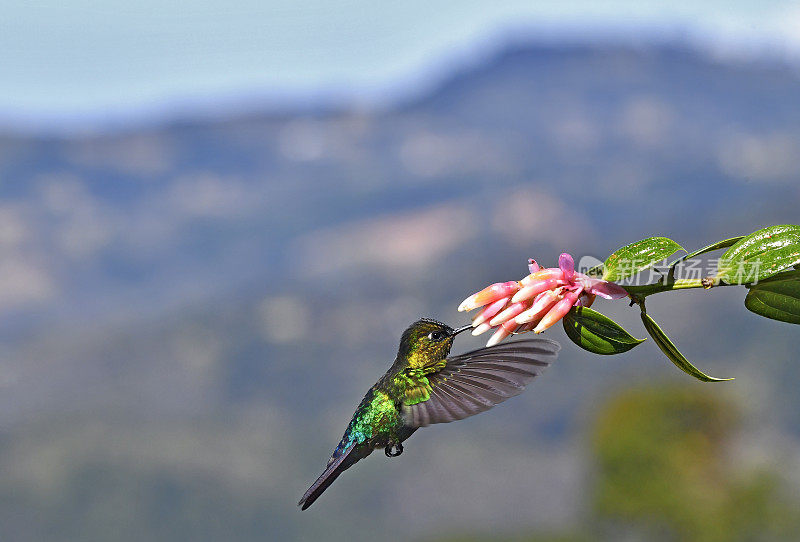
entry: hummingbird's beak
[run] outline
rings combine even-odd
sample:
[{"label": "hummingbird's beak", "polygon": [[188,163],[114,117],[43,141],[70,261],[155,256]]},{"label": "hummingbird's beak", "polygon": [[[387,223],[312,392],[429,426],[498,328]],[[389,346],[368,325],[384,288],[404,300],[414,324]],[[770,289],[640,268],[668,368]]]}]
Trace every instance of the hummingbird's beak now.
[{"label": "hummingbird's beak", "polygon": [[458,334],[473,328],[472,324],[459,328],[454,331],[453,336],[458,335]]}]

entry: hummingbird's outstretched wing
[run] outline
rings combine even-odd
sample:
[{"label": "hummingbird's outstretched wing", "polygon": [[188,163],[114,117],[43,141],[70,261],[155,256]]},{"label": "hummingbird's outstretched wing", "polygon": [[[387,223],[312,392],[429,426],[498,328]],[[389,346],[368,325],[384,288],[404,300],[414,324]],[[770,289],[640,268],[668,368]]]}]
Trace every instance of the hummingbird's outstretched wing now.
[{"label": "hummingbird's outstretched wing", "polygon": [[406,425],[413,427],[421,427],[436,423],[444,423],[462,419],[487,410],[495,405],[521,393],[528,384],[556,359],[560,345],[552,340],[541,338],[534,338],[487,347],[448,358],[442,370],[427,375],[427,400],[403,402],[402,410]]}]

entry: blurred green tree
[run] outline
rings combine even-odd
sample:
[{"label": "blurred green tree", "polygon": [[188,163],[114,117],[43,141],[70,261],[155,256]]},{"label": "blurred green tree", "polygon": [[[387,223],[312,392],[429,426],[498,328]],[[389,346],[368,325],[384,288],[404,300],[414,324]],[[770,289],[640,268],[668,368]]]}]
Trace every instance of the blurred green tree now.
[{"label": "blurred green tree", "polygon": [[592,451],[594,464],[591,501],[592,531],[610,538],[628,535],[637,539],[676,541],[718,542],[772,540],[797,540],[800,536],[800,519],[797,503],[791,503],[782,490],[778,472],[743,472],[731,459],[731,444],[740,424],[740,416],[733,402],[706,388],[681,385],[677,386],[654,386],[624,391],[616,396],[599,412],[592,435]]}]

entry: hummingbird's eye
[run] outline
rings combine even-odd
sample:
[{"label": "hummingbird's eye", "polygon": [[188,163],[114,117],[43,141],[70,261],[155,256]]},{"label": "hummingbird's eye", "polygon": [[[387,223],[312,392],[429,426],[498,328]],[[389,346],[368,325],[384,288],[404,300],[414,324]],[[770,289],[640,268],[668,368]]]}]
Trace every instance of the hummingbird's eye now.
[{"label": "hummingbird's eye", "polygon": [[433,331],[429,333],[427,337],[430,341],[434,342],[438,342],[442,341],[445,337],[445,335],[443,332],[436,330],[438,331]]}]

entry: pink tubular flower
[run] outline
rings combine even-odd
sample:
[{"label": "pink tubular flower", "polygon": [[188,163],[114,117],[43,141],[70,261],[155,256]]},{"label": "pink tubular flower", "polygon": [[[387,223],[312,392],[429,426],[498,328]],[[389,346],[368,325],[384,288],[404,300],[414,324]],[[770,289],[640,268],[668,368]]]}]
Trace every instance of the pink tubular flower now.
[{"label": "pink tubular flower", "polygon": [[519,284],[524,287],[545,279],[564,280],[564,275],[563,270],[556,268],[546,268],[544,269],[540,269],[530,274],[522,279]]},{"label": "pink tubular flower", "polygon": [[508,296],[498,300],[485,306],[481,312],[477,315],[473,321],[473,327],[478,326],[491,319],[507,305],[509,301]]},{"label": "pink tubular flower", "polygon": [[536,297],[531,306],[527,310],[520,314],[515,319],[516,323],[520,325],[530,323],[536,324],[560,299],[559,294],[554,290],[549,290]]},{"label": "pink tubular flower", "polygon": [[528,307],[524,302],[516,302],[518,303],[513,303],[500,313],[490,320],[489,324],[492,326],[496,326],[514,318]]},{"label": "pink tubular flower", "polygon": [[558,286],[565,284],[565,281],[561,281],[553,279],[543,279],[525,286],[516,292],[511,299],[511,303],[515,303],[531,299],[546,291],[554,289]]},{"label": "pink tubular flower", "polygon": [[496,330],[487,343],[487,347],[496,344],[512,334],[530,331],[541,333],[559,321],[575,306],[589,307],[598,296],[608,299],[618,299],[627,297],[627,292],[617,284],[576,272],[572,256],[564,252],[559,258],[559,268],[541,268],[533,258],[529,260],[529,274],[521,280],[493,284],[465,299],[459,307],[458,311],[468,311],[481,307],[485,307],[473,320],[473,335],[478,335],[492,329]]},{"label": "pink tubular flower", "polygon": [[464,300],[458,308],[459,312],[464,311],[469,311],[482,306],[496,301],[514,294],[520,288],[520,284],[516,280],[503,283],[496,283],[491,285],[476,293]]},{"label": "pink tubular flower", "polygon": [[550,327],[565,316],[577,301],[581,292],[579,290],[565,293],[562,299],[553,305],[551,309],[545,314],[533,330],[537,334],[542,332]]},{"label": "pink tubular flower", "polygon": [[493,346],[514,333],[518,326],[512,321],[514,320],[509,320],[500,325],[495,332],[490,338],[487,342],[487,346]]}]

